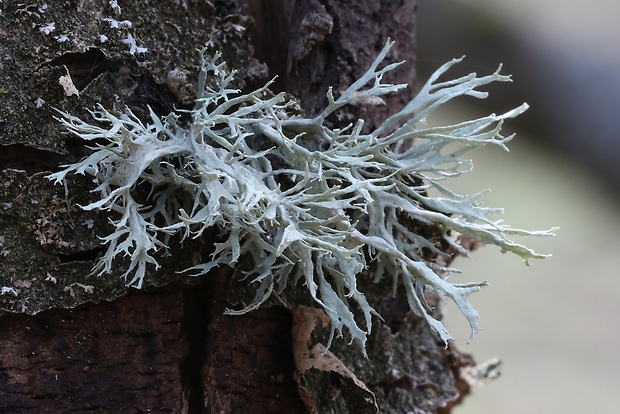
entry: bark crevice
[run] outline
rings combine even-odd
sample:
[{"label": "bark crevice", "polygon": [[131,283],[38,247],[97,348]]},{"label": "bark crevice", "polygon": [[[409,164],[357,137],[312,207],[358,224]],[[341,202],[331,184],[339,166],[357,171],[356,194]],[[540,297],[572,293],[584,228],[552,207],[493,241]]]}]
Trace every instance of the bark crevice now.
[{"label": "bark crevice", "polygon": [[184,313],[181,328],[181,336],[186,343],[190,353],[180,362],[180,377],[183,393],[183,407],[182,412],[188,414],[199,414],[203,412],[204,403],[203,370],[207,354],[206,340],[208,323],[211,317],[209,304],[212,300],[213,293],[209,287],[208,278],[203,278],[199,284],[195,286],[184,285],[182,289],[183,293]]}]

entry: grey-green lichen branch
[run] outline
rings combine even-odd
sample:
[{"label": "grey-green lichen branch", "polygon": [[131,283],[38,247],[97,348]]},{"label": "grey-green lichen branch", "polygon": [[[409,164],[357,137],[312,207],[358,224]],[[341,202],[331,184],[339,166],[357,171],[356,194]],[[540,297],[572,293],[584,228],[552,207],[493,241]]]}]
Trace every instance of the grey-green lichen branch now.
[{"label": "grey-green lichen branch", "polygon": [[[487,97],[477,88],[495,81],[505,82],[511,79],[496,72],[483,78],[471,75],[442,83],[437,79],[460,59],[444,64],[405,108],[390,117],[377,130],[362,134],[363,119],[338,130],[325,127],[324,120],[340,108],[360,100],[371,101],[407,86],[382,83],[383,75],[399,63],[378,68],[393,44],[389,40],[367,73],[336,98],[329,89],[327,108],[317,117],[308,119],[291,115],[285,94],[271,95],[266,86],[248,94],[229,88],[235,74],[226,72],[217,55],[210,60],[203,58],[195,107],[188,111],[179,110],[161,118],[152,112],[147,123],[130,113],[114,114],[102,107],[93,112],[94,124],[62,112],[60,120],[70,132],[92,143],[94,152],[84,160],[48,177],[58,183],[70,172],[95,176],[100,200],[82,208],[114,211],[121,217],[113,220],[114,232],[102,238],[108,249],[94,270],[101,275],[111,272],[114,258],[127,255],[131,262],[124,276],[130,285],[141,287],[149,264],[158,267],[157,254],[166,253],[172,234],[195,238],[216,228],[225,241],[217,243],[209,261],[186,270],[201,275],[220,265],[235,265],[243,255],[251,260],[255,269],[250,282],[257,286],[255,299],[242,310],[230,310],[231,315],[248,312],[302,279],[312,298],[324,309],[331,321],[331,338],[345,330],[364,348],[374,310],[358,287],[358,278],[371,264],[376,278],[389,277],[405,286],[411,311],[427,320],[445,342],[451,338],[441,322],[432,317],[424,296],[426,289],[453,300],[468,320],[475,335],[478,315],[466,298],[485,283],[452,284],[440,275],[453,271],[426,257],[446,255],[435,242],[413,232],[406,220],[435,226],[459,253],[468,253],[456,240],[455,232],[528,259],[545,257],[506,238],[510,235],[551,235],[551,231],[535,232],[513,229],[489,217],[502,211],[483,207],[477,202],[481,194],[462,196],[447,189],[441,181],[468,171],[472,162],[460,157],[464,152],[489,143],[504,148],[509,138],[499,134],[504,120],[526,111],[526,104],[506,113],[441,127],[420,128],[416,127],[438,106],[458,96]],[[151,190],[147,201],[138,202],[135,195],[137,186]],[[356,322],[351,302],[365,317],[362,326]],[[442,196],[428,196],[430,188]]]}]

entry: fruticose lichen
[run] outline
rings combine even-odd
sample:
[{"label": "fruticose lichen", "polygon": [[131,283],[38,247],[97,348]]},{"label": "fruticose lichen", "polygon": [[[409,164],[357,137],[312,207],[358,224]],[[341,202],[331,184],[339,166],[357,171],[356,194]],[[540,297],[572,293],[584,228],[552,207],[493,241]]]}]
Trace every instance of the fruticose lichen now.
[{"label": "fruticose lichen", "polygon": [[[551,231],[535,232],[513,229],[489,218],[502,210],[482,207],[478,202],[482,193],[464,197],[449,190],[441,182],[470,170],[472,161],[460,158],[465,152],[489,143],[507,150],[505,143],[513,137],[499,134],[504,120],[526,111],[526,104],[506,113],[446,126],[418,128],[418,124],[442,104],[458,96],[487,97],[478,88],[489,83],[511,81],[497,72],[479,78],[475,74],[448,81],[438,80],[459,58],[440,67],[410,103],[373,131],[363,134],[363,120],[336,130],[325,126],[326,118],[344,106],[358,102],[371,102],[407,86],[382,83],[383,74],[397,67],[397,63],[378,68],[393,44],[389,41],[366,73],[336,98],[331,88],[327,93],[328,106],[314,119],[291,115],[292,102],[282,93],[272,96],[267,85],[246,95],[229,87],[236,72],[227,73],[217,54],[209,61],[201,51],[202,65],[197,87],[198,95],[193,110],[178,110],[162,118],[151,111],[148,123],[128,111],[117,115],[100,106],[92,112],[93,124],[63,112],[60,121],[70,132],[92,143],[94,152],[85,159],[47,177],[59,184],[70,173],[94,175],[100,199],[82,208],[107,210],[121,216],[112,220],[115,231],[102,239],[108,250],[93,270],[101,275],[111,272],[114,258],[127,255],[131,262],[124,276],[132,286],[141,287],[149,265],[159,267],[157,255],[166,253],[172,235],[180,233],[183,238],[197,238],[216,229],[224,241],[217,243],[209,261],[185,270],[200,275],[222,265],[235,265],[243,256],[252,262],[254,271],[249,282],[257,286],[254,300],[242,310],[230,310],[231,315],[248,312],[302,279],[313,300],[322,307],[331,320],[331,339],[345,329],[364,349],[374,310],[358,287],[358,279],[370,266],[376,280],[388,276],[405,287],[411,311],[424,318],[445,342],[451,338],[441,322],[432,316],[423,292],[427,290],[453,300],[468,320],[474,335],[478,329],[477,316],[467,297],[480,289],[485,283],[452,284],[441,275],[455,271],[427,258],[447,255],[435,242],[411,231],[410,221],[435,226],[456,252],[469,253],[456,241],[459,234],[521,256],[525,260],[545,257],[506,238],[510,235],[551,235]],[[147,199],[136,197],[138,187],[149,191]],[[357,323],[353,312],[361,312],[365,322]],[[429,196],[430,189],[441,196]]]}]

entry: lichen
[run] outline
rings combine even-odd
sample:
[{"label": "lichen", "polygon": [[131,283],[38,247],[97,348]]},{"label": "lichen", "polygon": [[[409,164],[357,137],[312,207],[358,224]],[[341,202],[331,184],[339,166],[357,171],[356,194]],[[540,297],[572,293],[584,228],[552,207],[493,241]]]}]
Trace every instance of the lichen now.
[{"label": "lichen", "polygon": [[[372,101],[407,86],[381,83],[384,75],[399,63],[379,67],[393,43],[388,42],[366,73],[336,98],[331,88],[327,93],[328,105],[322,113],[311,119],[290,115],[293,104],[284,93],[273,96],[266,85],[246,95],[230,87],[236,72],[226,73],[218,55],[202,61],[196,104],[192,110],[178,110],[160,118],[152,110],[148,121],[141,120],[129,110],[120,115],[100,106],[91,112],[95,122],[85,121],[62,111],[59,120],[69,131],[92,144],[93,154],[47,177],[60,184],[70,172],[95,176],[100,199],[82,208],[109,211],[114,231],[102,238],[108,249],[93,271],[101,276],[112,271],[115,259],[129,256],[130,264],[123,276],[131,286],[142,287],[148,266],[159,267],[158,258],[169,250],[171,237],[199,238],[206,232],[219,232],[223,240],[216,244],[209,260],[185,270],[200,276],[221,265],[234,266],[243,256],[254,265],[247,282],[256,286],[256,298],[243,309],[227,311],[233,315],[248,312],[302,279],[312,299],[326,311],[331,323],[330,340],[346,331],[363,349],[376,312],[358,287],[358,280],[371,267],[376,280],[387,277],[404,286],[411,311],[424,318],[445,342],[451,338],[441,322],[432,316],[424,295],[427,290],[454,301],[467,319],[474,335],[478,329],[477,316],[467,297],[480,289],[485,283],[453,284],[440,275],[456,271],[427,256],[447,256],[444,251],[406,224],[411,220],[436,227],[456,252],[469,253],[457,240],[457,233],[516,254],[525,260],[546,257],[506,238],[511,235],[552,235],[551,231],[533,232],[511,228],[490,218],[502,210],[483,207],[479,202],[482,193],[464,197],[448,189],[442,181],[470,170],[471,161],[460,157],[467,151],[490,143],[503,149],[512,136],[501,136],[503,121],[526,111],[526,104],[508,112],[446,126],[419,128],[420,123],[440,105],[458,96],[487,97],[478,88],[492,82],[511,80],[498,72],[482,77],[471,75],[448,81],[438,80],[459,58],[440,67],[410,103],[373,131],[363,134],[363,120],[335,129],[325,126],[325,120],[347,104]],[[356,311],[363,315],[363,322],[356,321]],[[430,196],[431,189],[441,196]]]}]

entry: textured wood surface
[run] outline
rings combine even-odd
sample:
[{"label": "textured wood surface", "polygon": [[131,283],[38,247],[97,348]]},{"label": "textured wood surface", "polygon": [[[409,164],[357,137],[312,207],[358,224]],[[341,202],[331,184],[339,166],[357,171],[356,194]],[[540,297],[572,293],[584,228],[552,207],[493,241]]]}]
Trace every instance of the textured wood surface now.
[{"label": "textured wood surface", "polygon": [[189,343],[181,339],[184,314],[182,291],[176,284],[169,287],[140,292],[133,292],[114,301],[93,305],[85,305],[71,310],[54,309],[35,315],[0,315],[0,413],[116,412],[179,412],[182,405],[182,383],[178,368],[189,355]]}]

